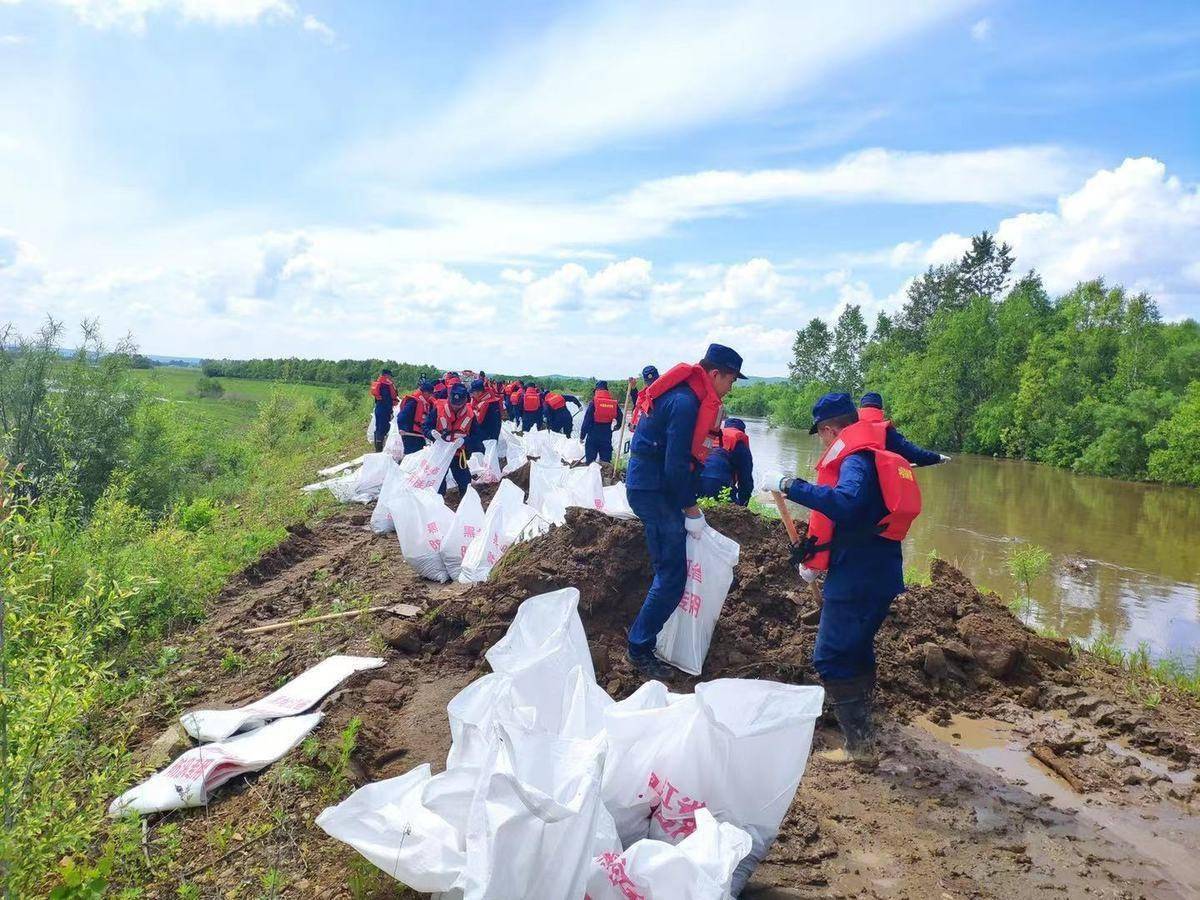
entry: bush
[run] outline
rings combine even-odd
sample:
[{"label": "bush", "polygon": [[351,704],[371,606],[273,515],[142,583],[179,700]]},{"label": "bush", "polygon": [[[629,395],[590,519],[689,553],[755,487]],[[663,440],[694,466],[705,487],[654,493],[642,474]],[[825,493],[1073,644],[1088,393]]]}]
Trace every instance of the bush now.
[{"label": "bush", "polygon": [[1149,458],[1148,470],[1152,478],[1170,483],[1200,485],[1200,381],[1192,381],[1188,386],[1186,393],[1172,415],[1158,424],[1151,432],[1147,440],[1152,448]]},{"label": "bush", "polygon": [[216,516],[216,508],[212,500],[205,497],[201,497],[180,508],[177,514],[177,522],[179,527],[185,531],[195,533],[210,526]]},{"label": "bush", "polygon": [[219,398],[223,396],[225,392],[224,386],[217,379],[206,376],[202,376],[197,380],[194,392],[198,398]]}]

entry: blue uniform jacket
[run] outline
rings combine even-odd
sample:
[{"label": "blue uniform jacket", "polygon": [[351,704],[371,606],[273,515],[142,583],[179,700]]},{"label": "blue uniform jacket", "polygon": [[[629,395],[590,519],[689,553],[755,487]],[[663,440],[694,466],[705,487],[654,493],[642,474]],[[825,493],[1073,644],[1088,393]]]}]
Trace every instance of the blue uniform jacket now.
[{"label": "blue uniform jacket", "polygon": [[886,434],[886,449],[901,456],[912,465],[918,467],[933,465],[941,462],[941,455],[914,444],[906,438],[893,426],[889,425]]},{"label": "blue uniform jacket", "polygon": [[406,432],[420,433],[423,427],[423,423],[414,422],[417,408],[417,402],[415,398],[409,397],[402,400],[396,416],[396,423],[399,430]]},{"label": "blue uniform jacket", "polygon": [[696,504],[698,475],[693,469],[691,443],[700,407],[700,400],[685,383],[673,388],[655,400],[652,411],[642,416],[631,440],[629,463],[626,482],[628,490],[652,490],[662,492],[672,504],[683,510]]},{"label": "blue uniform jacket", "polygon": [[375,411],[377,416],[381,412],[385,413],[385,418],[390,418],[392,409],[395,403],[396,396],[391,388],[385,383],[380,385],[380,391],[381,397],[375,400]]},{"label": "blue uniform jacket", "polygon": [[613,422],[607,425],[598,425],[594,419],[594,403],[589,401],[580,428],[580,439],[585,441],[589,439],[601,442],[612,439],[612,431],[620,428],[623,418],[623,411],[618,407],[616,411],[616,417]]},{"label": "blue uniform jacket", "polygon": [[482,421],[476,421],[471,428],[470,442],[475,449],[483,451],[483,440],[498,440],[501,429],[501,402],[495,402],[490,405]]},{"label": "blue uniform jacket", "polygon": [[740,442],[731,453],[721,448],[714,449],[707,458],[702,473],[702,477],[714,479],[724,486],[733,488],[733,501],[739,505],[747,505],[753,493],[753,460],[749,445]]},{"label": "blue uniform jacket", "polygon": [[837,485],[833,487],[822,486],[799,480],[793,482],[787,493],[789,500],[827,515],[835,525],[829,568],[824,585],[824,594],[827,599],[879,598],[895,596],[903,591],[903,567],[901,543],[878,537],[877,526],[887,513],[880,487],[874,460],[869,450],[847,456],[840,467]]}]

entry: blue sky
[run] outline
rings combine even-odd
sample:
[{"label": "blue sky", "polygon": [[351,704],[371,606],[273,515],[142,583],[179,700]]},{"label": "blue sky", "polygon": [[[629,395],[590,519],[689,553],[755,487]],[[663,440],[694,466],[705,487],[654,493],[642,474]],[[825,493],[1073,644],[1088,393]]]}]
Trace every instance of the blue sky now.
[{"label": "blue sky", "polygon": [[1096,275],[1155,294],[1168,318],[1200,314],[1200,11],[1196,3],[947,2],[490,4],[292,0],[0,0],[0,317],[28,330],[49,313],[70,322],[97,316],[112,337],[131,331],[148,352],[188,355],[379,356],[500,370],[619,374],[697,357],[710,339],[737,346],[753,374],[783,374],[794,329],[857,302],[869,318],[902,304],[906,282],[928,265],[954,257],[972,232],[996,230],[1015,247],[1019,268],[1037,267],[1054,292]]}]

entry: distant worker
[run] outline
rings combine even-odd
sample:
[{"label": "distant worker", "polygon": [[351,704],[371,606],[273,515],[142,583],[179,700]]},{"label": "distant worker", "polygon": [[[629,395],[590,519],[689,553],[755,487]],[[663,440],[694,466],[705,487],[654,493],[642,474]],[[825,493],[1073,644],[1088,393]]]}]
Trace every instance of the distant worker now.
[{"label": "distant worker", "polygon": [[[631,431],[635,429],[640,418],[642,410],[638,402],[640,393],[635,384],[630,390],[630,402],[632,411],[630,415],[629,427]],[[656,367],[648,364],[642,371],[642,376],[644,387],[648,387],[659,378],[659,373]]]},{"label": "distant worker", "polygon": [[869,391],[862,396],[858,413],[860,421],[864,421],[883,424],[886,429],[886,449],[902,456],[913,466],[922,467],[951,461],[950,457],[921,447],[908,440],[885,416],[881,394]]},{"label": "distant worker", "polygon": [[753,460],[744,421],[736,418],[726,418],[718,445],[709,453],[701,474],[701,496],[717,498],[725,490],[730,490],[730,501],[741,506],[747,506],[754,490],[753,475]]},{"label": "distant worker", "polygon": [[699,364],[678,364],[642,392],[643,417],[633,436],[626,483],[628,503],[644,525],[646,542],[654,574],[648,593],[628,635],[628,655],[634,666],[649,679],[670,678],[676,670],[655,658],[654,651],[659,632],[679,603],[687,578],[686,543],[689,535],[698,539],[705,526],[704,516],[696,503],[697,474],[712,447],[722,399],[741,375],[742,357],[729,347],[712,343]]},{"label": "distant worker", "polygon": [[848,393],[824,394],[814,405],[812,433],[818,434],[825,453],[817,465],[817,484],[784,476],[777,487],[791,500],[811,510],[801,574],[810,581],[818,571],[828,570],[823,587],[824,601],[813,653],[813,666],[821,678],[846,742],[845,750],[824,755],[833,761],[873,764],[875,757],[872,699],[876,675],[874,639],[896,596],[904,590],[901,542],[921,507],[919,488],[910,465],[900,455],[886,450],[882,425],[861,420]]},{"label": "distant worker", "polygon": [[535,427],[543,426],[543,418],[542,395],[536,384],[532,382],[522,391],[521,402],[521,414],[522,430],[526,432],[530,431]]},{"label": "distant worker", "polygon": [[573,404],[579,409],[582,405],[575,395],[561,393],[556,391],[548,391],[543,398],[546,426],[547,430],[565,435],[569,439],[573,431],[573,415],[566,405]]},{"label": "distant worker", "polygon": [[374,401],[374,418],[375,422],[374,437],[375,452],[382,451],[388,435],[395,405],[398,397],[396,387],[392,379],[392,372],[388,369],[383,369],[379,377],[371,384],[370,391]]},{"label": "distant worker", "polygon": [[597,459],[606,463],[612,463],[613,439],[613,432],[620,428],[623,418],[621,408],[610,394],[606,380],[596,381],[592,400],[587,406],[580,428],[580,435],[585,447],[585,462],[589,464]]},{"label": "distant worker", "polygon": [[443,379],[438,379],[434,384],[432,394],[435,400],[443,400],[448,398],[448,387]]},{"label": "distant worker", "polygon": [[425,377],[420,377],[416,390],[405,395],[401,400],[395,420],[402,439],[405,454],[413,453],[422,449],[427,444],[421,430],[434,401],[432,381]]},{"label": "distant worker", "polygon": [[[468,388],[460,382],[449,388],[447,399],[434,401],[424,423],[424,432],[431,441],[441,440],[453,441],[459,438],[469,441],[474,421],[474,411],[468,400]],[[449,470],[462,494],[470,484],[470,476],[466,461],[467,451],[465,445],[453,456]],[[439,493],[445,493],[444,479],[439,487]]]},{"label": "distant worker", "polygon": [[516,424],[520,424],[520,409],[523,390],[523,383],[519,380],[515,380],[507,385],[505,391],[505,396],[506,408],[508,415],[508,419]]},{"label": "distant worker", "polygon": [[491,390],[483,379],[477,379],[471,383],[472,406],[474,411],[475,423],[472,429],[472,448],[480,452],[484,451],[483,442],[487,440],[499,440],[501,428],[501,398]]}]

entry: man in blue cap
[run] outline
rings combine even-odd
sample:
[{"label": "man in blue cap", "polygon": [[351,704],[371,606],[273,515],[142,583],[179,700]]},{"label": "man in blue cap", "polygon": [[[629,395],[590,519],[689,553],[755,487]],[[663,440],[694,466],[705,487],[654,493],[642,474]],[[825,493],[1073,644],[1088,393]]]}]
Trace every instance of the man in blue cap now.
[{"label": "man in blue cap", "polygon": [[741,419],[727,418],[722,429],[719,442],[708,455],[701,473],[700,496],[718,498],[727,489],[730,493],[730,500],[737,505],[747,506],[754,490],[753,475],[753,460],[745,424]]},{"label": "man in blue cap", "polygon": [[471,446],[469,452],[484,452],[483,442],[489,440],[499,440],[502,418],[501,411],[502,399],[490,389],[484,378],[477,378],[471,384],[470,389],[475,422],[471,430]]},{"label": "man in blue cap", "polygon": [[546,427],[548,431],[559,433],[570,439],[573,431],[573,416],[571,410],[567,408],[567,404],[572,404],[577,408],[581,408],[582,404],[577,397],[571,394],[551,390],[544,395],[543,400]]},{"label": "man in blue cap", "polygon": [[889,451],[899,454],[915,467],[923,467],[951,461],[950,457],[921,447],[908,440],[886,417],[883,410],[883,400],[878,392],[868,392],[862,395],[859,406],[859,420],[884,424],[886,428],[886,447]]},{"label": "man in blue cap", "polygon": [[[644,386],[648,387],[659,377],[659,373],[656,367],[652,365],[646,365],[641,372]],[[639,390],[631,377],[629,391],[631,408],[636,409],[639,394]],[[631,426],[635,424],[631,414]]]},{"label": "man in blue cap", "polygon": [[648,678],[670,678],[676,670],[657,659],[654,653],[659,632],[679,603],[686,583],[686,542],[690,537],[698,539],[705,526],[704,516],[696,503],[699,472],[713,444],[723,398],[742,375],[742,357],[729,347],[712,343],[699,364],[680,363],[664,374],[642,392],[643,416],[633,436],[626,485],[629,504],[643,524],[654,576],[646,598],[628,634],[628,654],[633,665]]},{"label": "man in blue cap", "polygon": [[396,415],[396,424],[401,436],[405,454],[414,453],[422,449],[427,444],[422,434],[423,424],[433,404],[433,384],[427,377],[421,377],[418,381],[417,390],[410,392],[402,397]]},{"label": "man in blue cap", "polygon": [[[441,440],[452,441],[462,438],[469,443],[474,421],[474,411],[468,400],[468,388],[459,382],[449,387],[446,399],[435,400],[425,419],[424,432],[431,441]],[[462,494],[470,484],[470,474],[466,462],[467,453],[464,447],[454,454],[449,470]],[[439,487],[439,493],[444,493],[446,487],[444,479]]]},{"label": "man in blue cap", "polygon": [[[821,678],[846,741],[846,749],[830,756],[836,760],[871,764],[875,759],[871,700],[875,683],[874,638],[896,596],[904,590],[901,540],[885,537],[880,524],[891,512],[885,502],[875,452],[884,450],[882,434],[858,420],[858,412],[848,393],[822,395],[813,408],[814,423],[809,432],[819,435],[824,451],[818,466],[818,484],[785,475],[777,487],[787,498],[814,511],[809,524],[809,539],[820,547],[811,547],[805,565],[828,569],[823,588],[824,599],[812,663]],[[824,517],[819,530],[817,513]],[[802,567],[802,574],[816,574]]]},{"label": "man in blue cap", "polygon": [[611,463],[613,448],[613,432],[620,428],[623,420],[623,414],[619,405],[611,395],[606,380],[598,380],[595,384],[593,397],[587,406],[580,428],[580,438],[585,444],[585,462],[589,464],[598,459],[602,462]]}]

